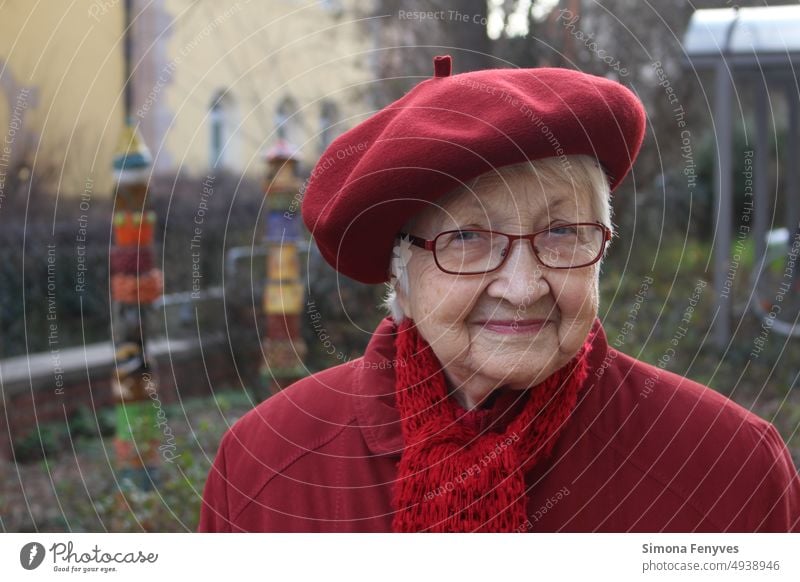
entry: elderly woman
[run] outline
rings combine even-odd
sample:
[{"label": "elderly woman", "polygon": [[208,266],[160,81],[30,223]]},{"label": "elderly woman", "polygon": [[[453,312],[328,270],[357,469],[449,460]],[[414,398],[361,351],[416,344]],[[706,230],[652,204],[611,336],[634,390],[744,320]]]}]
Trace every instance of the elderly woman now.
[{"label": "elderly woman", "polygon": [[307,377],[245,415],[224,437],[206,485],[200,531],[487,531],[797,531],[800,527],[800,479],[775,428],[707,387],[633,359],[609,347],[598,314],[600,265],[611,236],[610,193],[628,173],[642,141],[646,116],[638,99],[618,83],[561,69],[489,70],[450,76],[450,57],[436,57],[434,76],[330,145],[335,165],[313,175],[303,201],[303,217],[323,255],[340,273],[365,283],[390,282],[389,316],[378,326],[362,358]]}]

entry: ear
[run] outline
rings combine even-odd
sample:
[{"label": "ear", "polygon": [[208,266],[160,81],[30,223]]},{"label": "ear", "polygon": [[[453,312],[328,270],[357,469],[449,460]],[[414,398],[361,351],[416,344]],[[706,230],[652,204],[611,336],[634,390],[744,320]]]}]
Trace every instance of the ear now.
[{"label": "ear", "polygon": [[404,314],[407,318],[413,319],[413,315],[411,311],[410,305],[410,301],[399,285],[395,287],[395,296],[397,304],[402,310]]}]

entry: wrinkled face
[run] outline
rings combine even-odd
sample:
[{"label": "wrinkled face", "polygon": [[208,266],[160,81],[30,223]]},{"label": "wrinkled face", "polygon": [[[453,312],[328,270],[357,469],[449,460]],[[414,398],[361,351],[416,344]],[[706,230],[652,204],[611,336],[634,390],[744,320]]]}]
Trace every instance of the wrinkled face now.
[{"label": "wrinkled face", "polygon": [[[407,265],[410,287],[407,295],[398,290],[398,301],[408,317],[412,318],[444,367],[448,380],[454,388],[468,384],[485,386],[483,397],[493,389],[505,385],[515,389],[523,389],[539,383],[568,362],[583,345],[598,311],[598,264],[576,269],[550,269],[540,264],[528,241],[515,241],[511,247],[503,267],[493,272],[477,275],[455,275],[444,273],[436,266],[432,252],[412,246],[412,255]],[[533,176],[512,173],[503,180],[496,178],[479,181],[473,192],[462,190],[448,195],[416,216],[409,226],[409,233],[430,240],[442,231],[467,228],[489,229],[512,234],[529,234],[560,223],[601,221],[593,209],[592,191],[580,191],[568,181],[545,185]]]}]

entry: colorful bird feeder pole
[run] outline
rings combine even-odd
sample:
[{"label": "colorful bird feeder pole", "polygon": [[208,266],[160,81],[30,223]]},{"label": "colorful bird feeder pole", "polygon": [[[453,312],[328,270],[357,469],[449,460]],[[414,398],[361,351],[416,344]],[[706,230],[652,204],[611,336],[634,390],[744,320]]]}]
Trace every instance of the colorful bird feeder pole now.
[{"label": "colorful bird feeder pole", "polygon": [[151,489],[157,479],[161,438],[162,410],[158,392],[158,379],[154,359],[146,357],[147,321],[153,303],[163,294],[163,273],[155,264],[154,234],[156,214],[146,209],[148,182],[152,162],[149,152],[131,123],[126,123],[113,163],[116,190],[113,223],[113,239],[110,251],[110,277],[113,315],[112,326],[116,365],[112,381],[116,409],[117,427],[115,442],[117,465],[122,479],[143,490]]},{"label": "colorful bird feeder pole", "polygon": [[300,324],[303,304],[304,288],[300,274],[299,244],[304,241],[300,214],[296,207],[301,184],[297,174],[298,159],[295,148],[282,138],[266,152],[267,172],[265,187],[267,206],[267,214],[265,224],[265,239],[267,250],[266,281],[263,298],[263,307],[266,335],[261,342],[264,358],[260,371],[260,379],[270,396],[287,386],[308,374],[304,364],[307,347],[302,337]]}]

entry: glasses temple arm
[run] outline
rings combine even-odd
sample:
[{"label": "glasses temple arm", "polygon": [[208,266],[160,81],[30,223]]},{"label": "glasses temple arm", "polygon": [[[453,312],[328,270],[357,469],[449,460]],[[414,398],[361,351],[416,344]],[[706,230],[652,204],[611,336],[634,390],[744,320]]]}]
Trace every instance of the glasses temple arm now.
[{"label": "glasses temple arm", "polygon": [[405,238],[409,243],[414,245],[423,249],[432,250],[434,241],[431,241],[406,233],[399,232],[397,237]]}]

